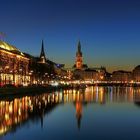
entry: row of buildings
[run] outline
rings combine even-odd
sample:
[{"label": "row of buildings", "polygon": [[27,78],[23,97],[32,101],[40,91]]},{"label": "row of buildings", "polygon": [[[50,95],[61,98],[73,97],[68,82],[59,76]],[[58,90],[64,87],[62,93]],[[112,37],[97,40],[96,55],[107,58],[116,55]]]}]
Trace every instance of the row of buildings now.
[{"label": "row of buildings", "polygon": [[47,83],[51,80],[55,79],[59,79],[57,80],[64,78],[67,74],[65,70],[64,69],[63,70],[64,66],[63,64],[59,64],[49,60],[46,57],[44,49],[44,44],[42,40],[42,43],[40,56],[36,57],[26,53],[21,52],[21,51],[14,46],[11,45],[3,41],[0,41],[0,84],[1,86],[9,84],[12,84],[20,86],[20,85],[39,84],[43,84]]},{"label": "row of buildings", "polygon": [[140,66],[137,66],[132,72],[120,70],[118,71],[114,71],[113,73],[109,73],[107,72],[105,67],[95,68],[91,68],[87,66],[88,65],[83,63],[83,54],[81,49],[81,45],[80,40],[78,43],[75,62],[74,66],[70,69],[66,69],[64,68],[64,64],[59,64],[47,59],[44,49],[44,44],[42,40],[42,42],[40,56],[36,57],[26,53],[21,52],[21,51],[14,46],[7,43],[3,41],[0,41],[0,86],[2,86],[6,84],[23,85],[36,84],[47,84],[51,81],[62,81],[81,80],[89,82],[100,81],[106,81],[125,82],[129,82],[133,81],[136,82],[140,82]]},{"label": "row of buildings", "polygon": [[93,82],[96,81],[101,81],[106,82],[104,81],[109,82],[107,81],[116,82],[140,82],[140,65],[134,68],[135,69],[131,72],[132,71],[127,71],[121,70],[115,71],[111,73],[109,73],[107,72],[105,67],[95,68],[90,68],[86,65],[88,64],[83,64],[83,55],[81,49],[81,44],[79,41],[76,54],[76,58],[75,65],[73,67],[73,75],[76,79],[80,79],[88,82],[89,81]]},{"label": "row of buildings", "polygon": [[110,80],[113,81],[129,82],[140,82],[140,65],[136,66],[133,70],[134,71],[126,71],[122,70],[114,71],[111,75]]}]

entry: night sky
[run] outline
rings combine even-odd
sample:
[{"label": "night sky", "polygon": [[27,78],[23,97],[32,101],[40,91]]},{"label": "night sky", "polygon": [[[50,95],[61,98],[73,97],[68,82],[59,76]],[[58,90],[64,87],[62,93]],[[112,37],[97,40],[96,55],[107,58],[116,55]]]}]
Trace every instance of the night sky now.
[{"label": "night sky", "polygon": [[40,54],[41,44],[41,40],[44,39],[45,50],[47,57],[52,60],[59,63],[65,63],[67,67],[72,67],[75,61],[75,55],[79,39],[81,42],[84,60],[83,62],[88,64],[88,66],[95,67],[105,66],[107,69],[109,71],[121,69],[128,70],[132,70],[135,66],[140,64],[140,1],[136,0],[26,0],[0,0],[0,32],[2,32],[6,35],[4,39],[7,42],[14,45],[22,51],[29,53],[36,56]]}]

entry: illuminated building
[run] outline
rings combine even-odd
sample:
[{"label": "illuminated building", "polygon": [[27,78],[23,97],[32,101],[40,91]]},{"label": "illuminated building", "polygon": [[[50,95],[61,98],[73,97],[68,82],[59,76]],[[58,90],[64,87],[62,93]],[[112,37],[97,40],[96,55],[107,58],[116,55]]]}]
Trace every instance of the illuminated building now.
[{"label": "illuminated building", "polygon": [[100,81],[104,80],[105,76],[105,72],[106,72],[104,69],[100,68],[100,71],[98,71],[93,68],[87,68],[89,69],[81,70],[75,70],[74,73],[75,78],[80,80],[81,78],[81,80],[90,81]]},{"label": "illuminated building", "polygon": [[112,79],[110,80],[114,81],[118,82],[117,81],[121,82],[119,81],[124,82],[130,82],[132,79],[132,73],[127,71],[120,70],[118,71],[114,71],[112,74]]},{"label": "illuminated building", "polygon": [[83,62],[82,58],[83,60],[82,56],[81,47],[80,40],[78,44],[78,49],[76,53],[76,68],[78,69],[82,69]]},{"label": "illuminated building", "polygon": [[64,77],[67,74],[65,70],[63,69],[64,65],[65,64],[59,64],[52,61],[47,58],[46,57],[44,49],[44,43],[42,39],[42,42],[40,56],[36,57],[33,56],[29,54],[25,54],[29,59],[29,74],[31,78],[30,83],[31,84],[47,84],[51,81],[57,79],[58,79],[58,74],[60,77]]},{"label": "illuminated building", "polygon": [[133,77],[135,82],[140,82],[140,65],[139,65],[135,67],[133,71]]},{"label": "illuminated building", "polygon": [[73,65],[74,68],[80,70],[88,68],[87,67],[87,65],[85,64],[83,64],[83,55],[81,49],[81,44],[79,40],[76,54],[76,61],[74,67]]},{"label": "illuminated building", "polygon": [[74,66],[73,67],[73,78],[77,80],[80,80],[91,81],[89,82],[94,81],[101,81],[105,79],[105,77],[106,69],[104,67],[98,68],[88,68],[87,64],[83,64],[83,54],[81,50],[81,44],[79,40],[78,45],[78,46],[76,54],[76,61]]},{"label": "illuminated building", "polygon": [[3,41],[0,41],[0,85],[10,84],[21,85],[26,84],[28,83],[30,79],[28,75],[28,70],[29,60],[20,50],[13,46]]}]

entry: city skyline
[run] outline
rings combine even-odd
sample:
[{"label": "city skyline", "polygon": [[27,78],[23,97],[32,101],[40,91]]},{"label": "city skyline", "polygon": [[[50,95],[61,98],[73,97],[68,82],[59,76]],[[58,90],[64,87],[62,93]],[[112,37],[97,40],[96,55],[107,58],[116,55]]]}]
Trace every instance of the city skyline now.
[{"label": "city skyline", "polygon": [[6,33],[5,41],[15,46],[21,50],[21,51],[29,53],[33,55],[39,55],[41,46],[41,40],[44,39],[44,46],[47,57],[48,58],[56,62],[66,64],[66,67],[72,67],[75,62],[75,53],[77,49],[78,42],[80,39],[84,60],[82,61],[91,67],[96,67],[105,66],[108,71],[112,71],[121,69],[126,70],[133,70],[135,66],[139,65],[139,51],[140,41],[139,43],[140,31],[139,25],[140,21],[140,12],[139,5],[140,7],[140,2],[135,0],[123,1],[115,1],[108,0],[104,2],[103,0],[98,1],[82,0],[73,1],[60,0],[59,2],[55,0],[49,1],[51,0],[43,1],[45,0],[37,1],[17,1],[15,0],[11,2],[6,1],[2,1],[2,6],[0,16],[2,20],[0,24],[1,28],[0,32]]}]

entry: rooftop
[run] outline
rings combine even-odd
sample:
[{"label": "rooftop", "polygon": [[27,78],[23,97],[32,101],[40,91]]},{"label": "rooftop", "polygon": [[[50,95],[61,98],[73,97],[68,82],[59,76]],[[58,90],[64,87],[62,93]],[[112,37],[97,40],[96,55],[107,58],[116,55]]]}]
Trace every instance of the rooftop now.
[{"label": "rooftop", "polygon": [[24,56],[24,54],[18,49],[16,47],[5,42],[0,40],[0,49],[1,49],[14,53]]}]

